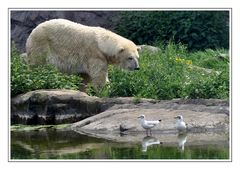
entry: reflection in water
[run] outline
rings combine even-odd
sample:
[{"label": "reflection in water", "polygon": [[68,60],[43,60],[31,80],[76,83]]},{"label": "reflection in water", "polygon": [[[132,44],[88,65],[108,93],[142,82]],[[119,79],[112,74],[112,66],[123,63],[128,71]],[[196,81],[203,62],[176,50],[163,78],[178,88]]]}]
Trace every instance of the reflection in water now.
[{"label": "reflection in water", "polygon": [[145,152],[147,151],[148,146],[154,145],[157,144],[162,144],[162,142],[161,142],[156,138],[152,136],[145,136],[142,141],[142,151]]},{"label": "reflection in water", "polygon": [[182,134],[178,134],[177,140],[179,149],[182,149],[180,150],[184,151],[184,146],[187,140],[187,133],[180,133]]},{"label": "reflection in water", "polygon": [[[178,139],[179,147],[184,149],[184,145],[186,142],[186,136],[180,134],[177,139],[174,133],[172,136],[173,141],[168,141],[169,135],[164,136],[160,138],[161,140],[165,140],[164,145],[160,145],[161,143],[158,138],[148,136],[144,137],[140,143],[116,142],[79,134],[73,131],[62,131],[48,130],[44,131],[33,131],[11,132],[11,159],[229,159],[229,151],[228,138],[220,143],[207,143],[202,145],[191,143],[192,136],[188,132],[188,146],[181,154],[176,146],[176,142]],[[123,138],[129,138],[138,137],[127,134]],[[152,149],[148,149],[150,145],[154,145]],[[143,136],[137,136],[141,139]]]}]

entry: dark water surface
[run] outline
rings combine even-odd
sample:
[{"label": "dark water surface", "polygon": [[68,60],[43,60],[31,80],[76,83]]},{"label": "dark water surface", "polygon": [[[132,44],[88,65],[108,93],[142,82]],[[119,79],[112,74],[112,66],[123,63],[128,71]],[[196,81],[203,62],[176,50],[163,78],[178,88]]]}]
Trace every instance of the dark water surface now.
[{"label": "dark water surface", "polygon": [[229,142],[220,144],[196,145],[191,145],[186,142],[184,147],[179,145],[176,140],[176,144],[168,145],[160,142],[154,137],[145,137],[142,142],[130,143],[121,143],[110,141],[103,139],[95,138],[79,134],[71,130],[65,131],[48,130],[46,131],[29,131],[11,132],[11,151],[10,156],[12,160],[19,159],[65,159],[63,160],[76,159],[133,159],[173,159],[218,159],[222,160],[229,159]]}]

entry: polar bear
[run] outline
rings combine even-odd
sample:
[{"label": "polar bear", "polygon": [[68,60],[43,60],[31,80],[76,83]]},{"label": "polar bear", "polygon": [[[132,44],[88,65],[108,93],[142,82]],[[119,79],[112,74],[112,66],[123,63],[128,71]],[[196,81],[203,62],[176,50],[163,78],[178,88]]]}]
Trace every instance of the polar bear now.
[{"label": "polar bear", "polygon": [[97,89],[101,88],[108,80],[108,65],[111,64],[119,66],[124,69],[131,70],[138,70],[139,68],[138,58],[139,58],[138,50],[140,50],[133,42],[115,33],[100,27],[92,27],[73,22],[63,19],[51,19],[53,20],[46,21],[40,24],[32,31],[27,40],[26,44],[27,62],[31,65],[39,65],[50,64],[54,65],[62,72],[70,74],[80,74],[83,78],[85,83],[92,82],[93,86]]}]

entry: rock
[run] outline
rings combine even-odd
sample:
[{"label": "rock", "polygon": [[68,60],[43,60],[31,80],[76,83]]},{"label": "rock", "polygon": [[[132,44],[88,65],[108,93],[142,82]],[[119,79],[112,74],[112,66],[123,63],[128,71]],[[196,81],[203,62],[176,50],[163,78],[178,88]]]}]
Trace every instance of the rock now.
[{"label": "rock", "polygon": [[141,133],[145,135],[145,130],[140,125],[137,118],[139,115],[144,114],[148,120],[157,120],[161,119],[162,121],[159,125],[153,128],[153,134],[156,130],[158,133],[175,133],[176,131],[174,126],[175,124],[174,116],[182,114],[186,123],[187,123],[192,132],[205,132],[210,130],[225,131],[228,129],[229,115],[229,103],[227,100],[207,99],[192,99],[188,100],[180,99],[161,101],[149,99],[141,99],[136,101],[136,99],[131,97],[107,98],[101,98],[90,96],[83,92],[71,90],[38,90],[17,96],[11,99],[11,124],[57,124],[78,122],[73,124],[72,128],[77,132],[95,136],[107,135],[106,138],[111,134],[119,135],[120,131],[120,127],[129,134]]},{"label": "rock", "polygon": [[193,65],[189,65],[189,68],[193,69],[198,72],[200,71],[201,72],[207,74],[213,74],[220,75],[221,73],[221,71],[217,71],[213,69],[209,69],[197,66]]},{"label": "rock", "polygon": [[[11,99],[11,123],[14,124],[53,124],[72,123],[83,119],[97,114],[106,110],[115,105],[127,104],[132,105],[129,107],[134,107],[135,100],[132,98],[101,98],[89,96],[85,93],[79,91],[69,90],[36,90],[28,93],[17,96]],[[154,100],[148,99],[142,99],[141,102],[154,102]]]},{"label": "rock", "polygon": [[67,19],[72,21],[81,23],[85,25],[94,26],[100,26],[108,29],[114,31],[115,27],[114,22],[115,24],[119,20],[120,16],[118,11],[21,11],[13,10],[15,11],[11,11],[11,41],[15,41],[14,42],[17,48],[21,52],[25,52],[25,44],[28,37],[32,30],[39,24],[50,19],[61,18]]},{"label": "rock", "polygon": [[151,54],[155,54],[161,51],[161,49],[160,48],[148,45],[138,45],[139,48],[140,46],[140,51],[139,52],[140,54],[146,52],[150,53]]},{"label": "rock", "polygon": [[101,98],[90,96],[83,92],[71,90],[37,90],[14,97],[11,101],[11,124],[52,124],[71,123],[76,122],[70,128],[79,133],[120,142],[138,142],[142,140],[146,133],[138,121],[137,116],[144,114],[147,120],[157,120],[162,119],[161,123],[152,129],[152,135],[163,143],[170,144],[176,139],[175,116],[180,114],[184,116],[184,121],[187,123],[190,130],[188,137],[193,142],[201,139],[202,143],[214,141],[225,141],[229,130],[229,100],[207,99],[177,99],[160,101],[151,99],[143,99],[137,100],[131,97],[107,98]]},{"label": "rock", "polygon": [[[127,141],[131,142],[136,141],[141,141],[144,133],[145,135],[145,130],[141,126],[137,118],[139,115],[144,114],[147,120],[157,120],[162,119],[161,123],[152,129],[153,136],[160,138],[164,136],[164,134],[172,134],[173,138],[177,132],[175,128],[175,121],[174,117],[179,114],[183,115],[184,119],[192,133],[202,133],[202,136],[206,136],[205,133],[213,132],[215,136],[219,136],[215,132],[223,132],[225,137],[229,129],[229,106],[228,101],[224,100],[206,99],[185,100],[181,99],[176,100],[164,101],[159,101],[155,103],[141,103],[137,104],[132,107],[129,107],[129,104],[115,105],[107,110],[94,116],[88,118],[73,124],[72,129],[77,132],[82,134],[86,134],[90,136],[98,137],[116,141]],[[130,129],[126,131],[131,135],[123,139],[119,132],[119,128],[121,125],[125,129]]]},{"label": "rock", "polygon": [[225,53],[220,53],[217,57],[218,59],[229,62],[229,54]]},{"label": "rock", "polygon": [[98,113],[100,112],[99,107],[99,98],[89,96],[84,93],[76,91],[70,90],[36,90],[16,97],[11,100],[11,113],[12,123],[31,124],[54,124],[74,122]]}]

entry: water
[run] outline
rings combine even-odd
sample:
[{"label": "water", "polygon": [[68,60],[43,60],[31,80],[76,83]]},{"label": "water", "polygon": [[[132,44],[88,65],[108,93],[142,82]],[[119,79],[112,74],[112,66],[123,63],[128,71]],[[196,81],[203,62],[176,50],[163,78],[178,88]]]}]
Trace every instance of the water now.
[{"label": "water", "polygon": [[[216,144],[192,145],[186,141],[184,141],[185,138],[180,136],[178,139],[183,139],[180,143],[178,142],[170,144],[161,143],[156,137],[144,137],[142,142],[131,143],[115,142],[103,139],[91,137],[68,130],[68,131],[47,130],[45,131],[29,131],[11,132],[11,154],[10,156],[12,160],[18,159],[62,159],[66,160],[85,159],[159,159],[163,160],[180,159],[217,159],[224,160],[229,159],[229,147],[228,140]],[[185,146],[179,146],[179,144],[185,144]]]}]

